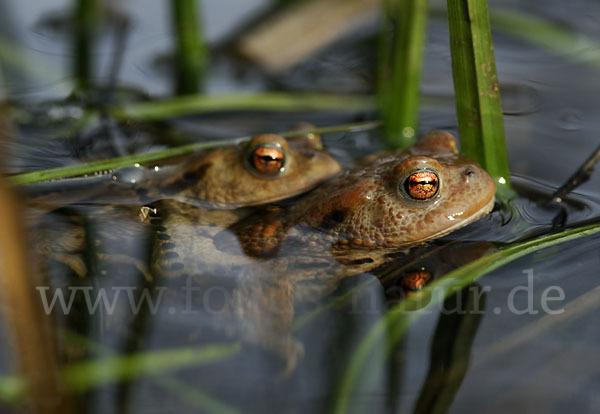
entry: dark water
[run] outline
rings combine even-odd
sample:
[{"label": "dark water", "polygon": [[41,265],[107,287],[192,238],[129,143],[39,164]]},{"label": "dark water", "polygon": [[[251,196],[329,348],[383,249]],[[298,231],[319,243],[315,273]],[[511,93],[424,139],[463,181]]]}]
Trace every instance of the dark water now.
[{"label": "dark water", "polygon": [[[479,311],[457,316],[445,315],[441,308],[419,310],[423,314],[393,348],[390,359],[384,359],[385,342],[375,341],[366,366],[362,367],[349,398],[350,411],[425,412],[444,406],[443,395],[451,399],[450,412],[533,412],[599,412],[600,361],[598,357],[598,279],[600,264],[600,238],[597,234],[545,249],[510,263],[478,280],[474,291],[479,292]],[[599,97],[598,69],[572,58],[585,51],[571,50],[568,58],[536,47],[499,31],[494,38],[504,109],[510,163],[519,196],[508,209],[497,208],[490,216],[417,253],[413,270],[424,266],[436,276],[491,250],[496,245],[550,232],[559,209],[544,203],[597,145]],[[333,303],[294,331],[293,336],[304,345],[304,355],[293,374],[281,379],[282,361],[259,347],[244,345],[242,350],[223,360],[198,367],[193,364],[158,378],[147,377],[125,386],[111,385],[90,394],[89,412],[114,412],[120,403],[129,412],[213,411],[216,403],[244,411],[327,411],[333,409],[359,345],[399,297],[388,292],[398,284],[404,256],[374,273],[391,276],[382,286],[371,273],[344,280],[333,294],[298,307],[297,322],[325,304]],[[49,69],[39,75],[4,63],[5,88],[10,98],[28,102],[36,117],[20,122],[20,141],[10,147],[9,172],[26,171],[66,164],[78,159],[96,159],[162,148],[170,144],[164,132],[181,128],[196,139],[212,139],[283,130],[301,119],[326,126],[372,118],[375,114],[353,113],[243,113],[191,116],[150,128],[115,129],[118,138],[106,141],[102,124],[92,123],[74,140],[61,139],[72,120],[57,122],[52,113],[80,116],[79,107],[41,103],[63,98],[70,88],[67,66],[72,53],[65,30],[40,23],[40,16],[32,12],[33,2],[14,2],[4,6],[3,35],[25,48],[27,56],[47,62]],[[182,280],[168,281],[166,297],[155,315],[133,314],[121,308],[113,315],[104,312],[59,320],[112,352],[142,351],[214,344],[234,347],[238,338],[207,310],[220,307],[217,295],[201,315],[184,315],[181,294]],[[366,27],[275,80],[253,67],[242,67],[225,52],[216,53],[207,86],[214,93],[262,90],[278,87],[294,91],[370,92],[372,88],[374,31]],[[129,40],[120,81],[156,96],[170,93],[169,66],[157,65],[155,59],[168,52],[171,42],[163,2],[142,8],[129,1],[125,7],[137,22]],[[431,19],[423,80],[425,102],[421,116],[421,131],[440,127],[456,132],[450,57],[447,42],[447,26],[442,20]],[[600,3],[593,1],[558,2],[490,1],[491,6],[510,7],[536,15],[600,42]],[[57,265],[50,279],[58,286],[147,286],[134,266],[113,265],[97,271],[94,280],[67,279],[68,269]],[[228,13],[211,4],[205,12],[210,41],[219,42],[264,5],[238,1],[224,7]],[[327,147],[347,167],[362,154],[382,148],[378,131],[351,134],[331,134],[324,137]],[[599,173],[571,194],[565,205],[567,226],[598,218],[600,210]],[[127,220],[98,220],[93,206],[79,206],[79,210],[95,230],[127,227]],[[100,80],[114,49],[109,34],[98,45]],[[137,257],[147,253],[143,244],[113,244],[107,239],[110,251],[122,249]],[[465,375],[447,375],[434,370],[441,361]],[[70,215],[60,211],[48,220],[55,227]],[[58,1],[35,12],[60,11],[63,3]],[[2,373],[11,372],[6,348]],[[544,295],[559,298],[542,307]],[[420,260],[432,248],[439,248],[439,252]],[[74,359],[82,349],[70,350]]]}]

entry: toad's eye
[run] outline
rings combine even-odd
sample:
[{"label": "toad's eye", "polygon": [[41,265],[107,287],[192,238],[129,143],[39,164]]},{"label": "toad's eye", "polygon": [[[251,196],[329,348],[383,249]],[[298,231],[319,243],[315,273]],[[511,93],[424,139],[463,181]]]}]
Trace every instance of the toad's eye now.
[{"label": "toad's eye", "polygon": [[422,171],[418,171],[413,173],[406,178],[403,184],[406,192],[411,198],[418,200],[427,200],[433,197],[437,194],[439,187],[439,178],[437,174],[429,170],[424,170]]},{"label": "toad's eye", "polygon": [[254,148],[250,155],[250,162],[253,168],[259,173],[272,176],[279,174],[283,169],[285,161],[285,155],[281,149],[267,146]]}]

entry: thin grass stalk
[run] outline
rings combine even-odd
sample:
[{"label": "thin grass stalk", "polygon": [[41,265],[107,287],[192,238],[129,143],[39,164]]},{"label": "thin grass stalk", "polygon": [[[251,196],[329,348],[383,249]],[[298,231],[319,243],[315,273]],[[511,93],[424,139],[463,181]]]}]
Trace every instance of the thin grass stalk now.
[{"label": "thin grass stalk", "polygon": [[[159,369],[159,375],[152,375],[152,381],[161,387],[178,396],[191,406],[207,412],[230,413],[237,413],[238,411],[204,392],[197,387],[189,385],[175,376],[171,375],[163,369]],[[198,350],[199,359],[195,360],[193,364],[217,363],[223,359],[234,357],[239,354],[242,348],[241,343],[223,343],[204,346]],[[76,332],[64,330],[63,335],[65,340],[79,345],[93,354],[97,354],[105,358],[118,356],[111,348],[95,342],[89,338]],[[179,359],[183,365],[191,362],[185,357],[180,359],[180,353],[189,353],[189,348],[181,348],[165,355],[170,359],[168,369],[175,369],[172,358]],[[15,393],[16,384],[10,382],[10,378],[5,378],[6,394]],[[2,398],[3,380],[0,376],[0,399]],[[148,351],[136,353],[144,356]],[[114,377],[114,382],[121,381],[118,377]],[[140,371],[141,374],[148,375],[148,372]],[[128,357],[135,356],[135,354],[128,354]],[[131,364],[126,358],[125,363]],[[223,352],[218,352],[221,347]]]},{"label": "thin grass stalk", "polygon": [[275,111],[279,112],[308,111],[373,111],[376,103],[372,96],[358,96],[304,93],[287,93],[269,92],[263,93],[206,96],[198,95],[181,96],[160,100],[127,104],[110,108],[110,114],[120,120],[154,121],[189,114],[231,111]]},{"label": "thin grass stalk", "polygon": [[[15,175],[9,178],[9,182],[14,185],[30,184],[49,180],[73,177],[99,172],[106,173],[119,168],[131,166],[137,163],[142,164],[184,155],[194,152],[218,146],[238,144],[251,137],[240,137],[226,140],[199,142],[175,147],[159,151],[125,156],[79,164],[65,166]],[[371,121],[362,123],[339,125],[308,130],[295,130],[283,132],[278,135],[289,137],[310,133],[324,134],[338,132],[352,132],[363,131],[380,127],[380,121]]]},{"label": "thin grass stalk", "polygon": [[567,57],[572,60],[586,64],[597,70],[600,69],[600,46],[598,41],[578,31],[578,26],[569,27],[562,24],[550,21],[540,17],[502,7],[493,7],[490,13],[491,22],[495,30],[501,31],[538,46]]},{"label": "thin grass stalk", "polygon": [[486,0],[447,0],[453,73],[459,134],[463,153],[481,164],[495,180],[498,185],[498,193],[501,198],[510,196],[510,180],[499,86],[496,68]]},{"label": "thin grass stalk", "polygon": [[408,147],[415,141],[418,124],[421,74],[422,70],[428,8],[428,0],[383,0],[384,18],[379,48],[379,71],[378,90],[379,106],[384,122],[384,131],[388,145],[393,148]]},{"label": "thin grass stalk", "polygon": [[239,414],[243,412],[234,407],[229,405],[224,401],[220,401],[187,381],[181,380],[173,376],[158,375],[153,378],[154,382],[171,393],[178,396],[190,406],[196,408],[202,412],[225,414]]},{"label": "thin grass stalk", "polygon": [[201,35],[201,26],[199,21],[196,0],[173,0],[172,4],[172,17],[176,43],[176,94],[194,94],[200,91],[207,62],[207,49]]},{"label": "thin grass stalk", "polygon": [[[576,26],[569,27],[554,21],[517,10],[493,5],[489,10],[490,23],[496,32],[506,34],[575,61],[588,65],[596,70],[600,69],[600,45],[598,41],[578,31]],[[430,8],[430,16],[446,19],[448,14],[446,7],[435,6]]]},{"label": "thin grass stalk", "polygon": [[[144,377],[165,377],[172,372],[186,368],[203,366],[220,362],[239,354],[241,349],[241,343],[236,342],[210,344],[200,347],[189,347],[139,352],[122,355],[110,355],[69,364],[60,371],[58,377],[69,392],[81,394],[106,385],[127,381],[132,381]],[[21,396],[24,385],[17,377],[0,377],[0,397],[7,396],[13,400]],[[43,375],[44,371],[39,370],[39,375]]]}]

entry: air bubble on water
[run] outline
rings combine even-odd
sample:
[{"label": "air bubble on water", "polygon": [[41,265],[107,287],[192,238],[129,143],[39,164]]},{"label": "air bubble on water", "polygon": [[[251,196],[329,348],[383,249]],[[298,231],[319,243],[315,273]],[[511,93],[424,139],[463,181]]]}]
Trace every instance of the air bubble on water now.
[{"label": "air bubble on water", "polygon": [[114,172],[112,176],[112,180],[117,182],[134,184],[143,180],[145,175],[145,169],[143,168],[129,167],[125,167]]},{"label": "air bubble on water", "polygon": [[577,109],[573,108],[569,108],[563,112],[559,118],[559,123],[560,121],[559,128],[566,130],[577,130],[581,128],[584,118],[581,112]]}]

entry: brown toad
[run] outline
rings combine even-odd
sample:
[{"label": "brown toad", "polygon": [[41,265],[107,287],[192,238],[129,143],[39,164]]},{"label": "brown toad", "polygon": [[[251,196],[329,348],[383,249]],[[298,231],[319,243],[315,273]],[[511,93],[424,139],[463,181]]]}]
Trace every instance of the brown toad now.
[{"label": "brown toad", "polygon": [[217,267],[236,276],[238,283],[231,296],[229,315],[238,320],[237,328],[243,338],[276,351],[287,360],[289,371],[294,367],[302,347],[292,338],[291,329],[295,313],[294,302],[318,299],[335,289],[342,278],[371,270],[387,261],[389,253],[407,249],[440,237],[477,220],[490,212],[494,204],[495,184],[491,177],[474,162],[458,154],[454,137],[444,131],[435,131],[426,135],[412,148],[368,157],[354,169],[347,170],[327,181],[293,205],[264,207],[220,232],[213,241],[198,236],[204,225],[196,221],[192,210],[182,215],[177,205],[166,206],[154,213],[162,218],[156,222],[163,237],[154,248],[154,271],[167,276],[212,274]]}]

